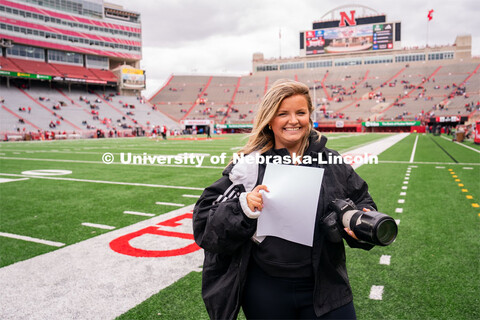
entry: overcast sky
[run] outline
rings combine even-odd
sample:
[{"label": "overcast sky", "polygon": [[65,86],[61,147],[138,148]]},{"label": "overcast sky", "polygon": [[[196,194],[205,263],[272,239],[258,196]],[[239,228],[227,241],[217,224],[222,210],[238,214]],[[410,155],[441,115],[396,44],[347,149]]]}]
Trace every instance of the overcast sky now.
[{"label": "overcast sky", "polygon": [[354,4],[367,6],[387,15],[387,22],[402,21],[402,47],[423,46],[427,43],[427,14],[430,9],[434,9],[433,20],[429,23],[428,45],[442,45],[453,44],[457,35],[472,34],[472,54],[480,57],[480,2],[476,0],[458,0],[454,1],[440,0],[367,0],[363,1],[349,0],[345,1],[331,0],[142,0],[108,0],[108,2],[123,5],[125,9],[141,13],[143,38],[143,58],[141,64],[147,75],[147,89],[144,93],[148,98],[161,87],[171,74],[245,75],[251,72],[253,52],[262,52],[265,58],[281,57],[293,57],[299,55],[299,32],[311,29],[313,21],[320,20],[329,11],[341,5]]}]

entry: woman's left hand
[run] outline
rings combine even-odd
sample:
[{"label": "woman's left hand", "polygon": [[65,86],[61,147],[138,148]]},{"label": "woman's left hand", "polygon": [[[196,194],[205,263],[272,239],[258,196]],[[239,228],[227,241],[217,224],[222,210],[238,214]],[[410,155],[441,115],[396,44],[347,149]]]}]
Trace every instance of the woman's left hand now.
[{"label": "woman's left hand", "polygon": [[349,236],[357,240],[359,240],[356,236],[353,231],[348,228],[344,228],[344,229]]},{"label": "woman's left hand", "polygon": [[[355,234],[352,230],[348,228],[344,228],[345,231],[348,235],[357,240],[359,240]],[[365,212],[371,211],[370,210],[370,209],[365,208],[361,209]]]}]

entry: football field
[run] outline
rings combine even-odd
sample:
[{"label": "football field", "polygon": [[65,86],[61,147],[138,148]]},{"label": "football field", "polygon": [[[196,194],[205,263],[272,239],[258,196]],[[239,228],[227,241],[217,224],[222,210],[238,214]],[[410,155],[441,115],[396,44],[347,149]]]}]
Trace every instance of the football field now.
[{"label": "football field", "polygon": [[[246,143],[246,135],[225,135],[206,140],[199,136],[197,140],[188,136],[167,140],[143,138],[0,143],[0,285],[3,289],[0,307],[0,319],[42,318],[55,319],[75,318],[82,319],[208,319],[200,294],[202,253],[194,244],[191,229],[191,209],[203,189],[218,179],[233,153]],[[366,251],[347,249],[347,263],[358,319],[480,319],[480,273],[480,146],[467,142],[460,144],[451,141],[451,137],[420,134],[410,134],[378,155],[378,164],[365,164],[356,169],[369,185],[371,195],[381,211],[396,219],[399,229],[398,238],[392,245]],[[388,134],[343,134],[325,134],[329,139],[327,146],[347,155],[353,149],[393,136]]]}]

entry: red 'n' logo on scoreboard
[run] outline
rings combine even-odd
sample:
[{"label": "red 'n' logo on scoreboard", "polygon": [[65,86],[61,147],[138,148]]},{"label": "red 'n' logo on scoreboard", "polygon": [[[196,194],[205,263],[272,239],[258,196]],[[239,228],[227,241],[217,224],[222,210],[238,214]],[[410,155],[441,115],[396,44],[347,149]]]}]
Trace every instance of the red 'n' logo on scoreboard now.
[{"label": "red 'n' logo on scoreboard", "polygon": [[353,26],[357,25],[355,18],[355,10],[351,10],[350,12],[350,16],[348,16],[346,12],[340,12],[340,20],[339,27],[345,27],[347,24],[347,22],[349,26]]}]

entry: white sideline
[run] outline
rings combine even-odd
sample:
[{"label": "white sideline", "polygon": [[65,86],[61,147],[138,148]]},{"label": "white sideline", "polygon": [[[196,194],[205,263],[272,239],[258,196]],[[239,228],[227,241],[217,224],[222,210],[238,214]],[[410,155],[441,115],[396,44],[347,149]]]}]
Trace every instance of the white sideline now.
[{"label": "white sideline", "polygon": [[[389,136],[385,138],[360,147],[355,149],[346,151],[349,155],[363,155],[366,153],[373,156],[377,156],[398,142],[402,140],[407,137],[411,133],[401,133],[395,135]],[[363,163],[355,163],[351,165],[355,169],[359,168]]]},{"label": "white sideline", "polygon": [[[469,146],[463,144],[456,141],[452,141],[455,143],[461,146],[476,152],[479,153],[480,153],[480,150],[478,150]],[[441,137],[446,140],[450,141],[452,140],[446,137],[442,136]]]},{"label": "white sideline", "polygon": [[410,161],[408,162],[413,163],[414,158],[416,150],[417,142],[418,142],[418,138],[419,136],[417,135],[415,140],[411,155],[410,160]]}]

